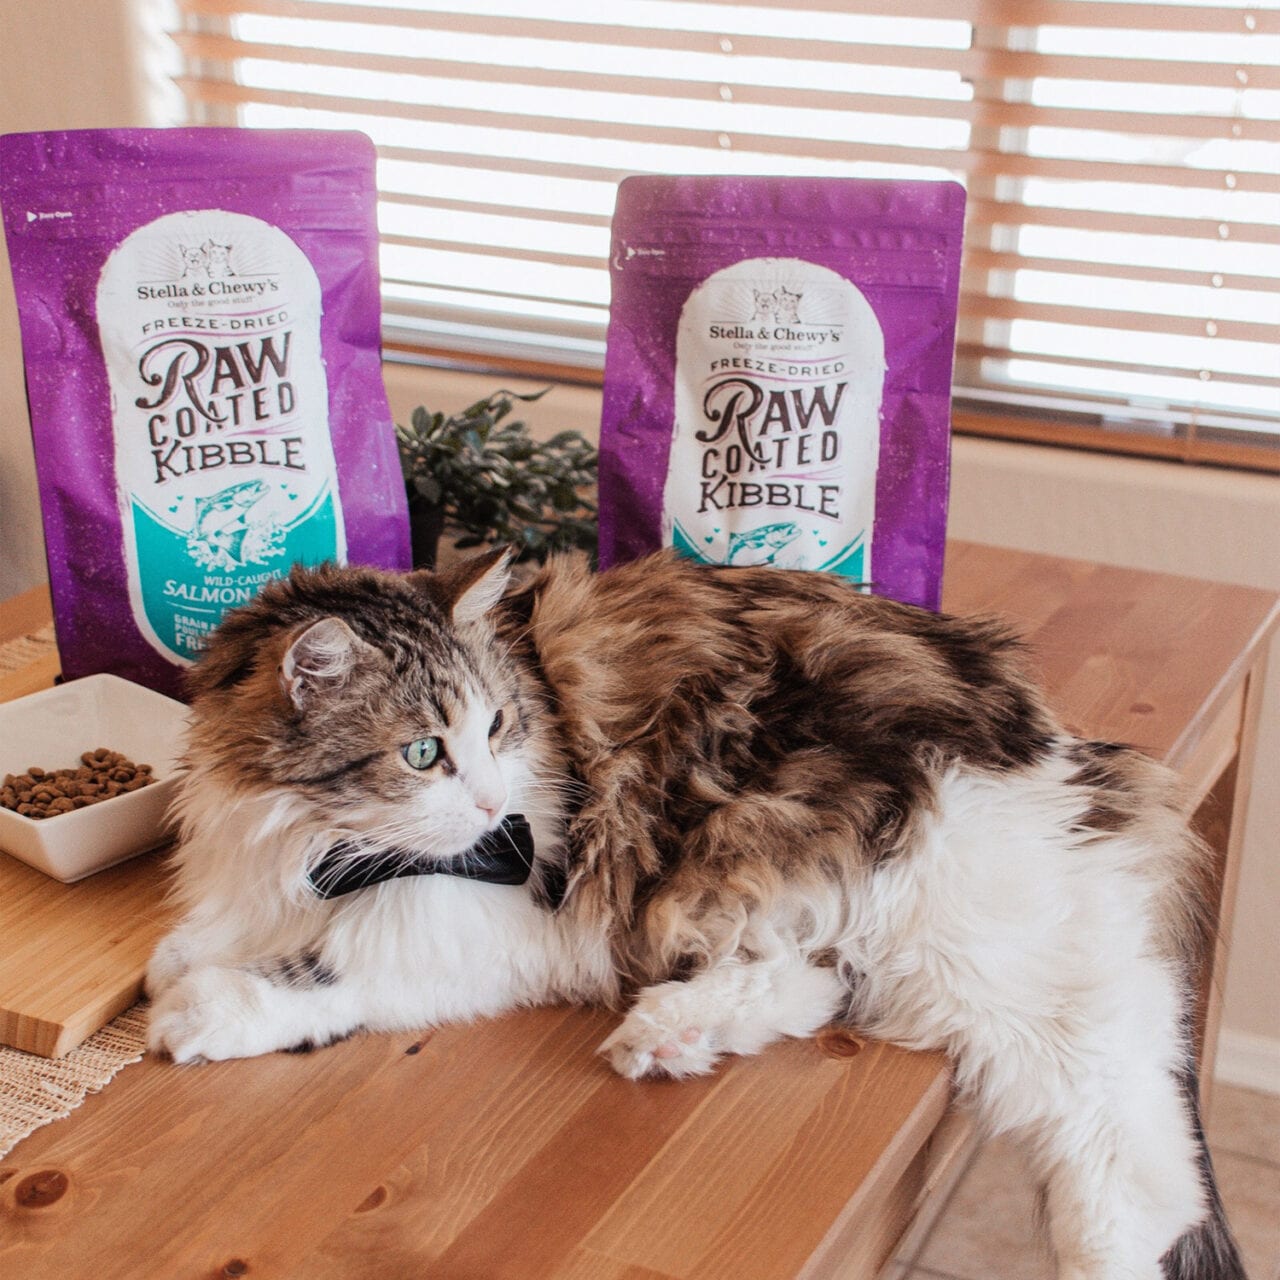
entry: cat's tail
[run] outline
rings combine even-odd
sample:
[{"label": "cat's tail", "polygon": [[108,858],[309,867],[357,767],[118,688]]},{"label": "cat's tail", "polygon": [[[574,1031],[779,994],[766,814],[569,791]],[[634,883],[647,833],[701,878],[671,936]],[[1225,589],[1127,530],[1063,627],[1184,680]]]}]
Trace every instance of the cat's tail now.
[{"label": "cat's tail", "polygon": [[1192,1121],[1199,1157],[1200,1175],[1208,1208],[1207,1215],[1200,1223],[1186,1231],[1160,1260],[1166,1280],[1247,1280],[1237,1243],[1226,1219],[1200,1117],[1198,1084],[1194,1070],[1188,1070],[1178,1081]]}]

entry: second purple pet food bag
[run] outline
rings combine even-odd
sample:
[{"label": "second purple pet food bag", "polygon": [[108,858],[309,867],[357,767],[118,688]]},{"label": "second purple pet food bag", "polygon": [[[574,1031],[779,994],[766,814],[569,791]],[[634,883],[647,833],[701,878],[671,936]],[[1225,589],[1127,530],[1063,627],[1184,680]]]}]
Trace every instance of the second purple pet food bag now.
[{"label": "second purple pet food bag", "polygon": [[621,184],[613,224],[611,305],[602,420],[600,490],[602,568],[669,545],[702,563],[807,568],[839,573],[903,601],[937,609],[940,595],[949,470],[950,400],[965,193],[957,183],[758,177],[635,177]]}]

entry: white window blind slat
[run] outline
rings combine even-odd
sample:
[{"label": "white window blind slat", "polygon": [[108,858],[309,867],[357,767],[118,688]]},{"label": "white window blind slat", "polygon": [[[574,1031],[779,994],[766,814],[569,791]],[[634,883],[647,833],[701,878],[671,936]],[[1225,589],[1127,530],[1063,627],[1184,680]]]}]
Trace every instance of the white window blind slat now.
[{"label": "white window blind slat", "polygon": [[[251,87],[181,77],[176,81],[193,104],[242,108],[247,123],[285,127],[351,127],[366,130],[378,144],[404,147],[416,139],[445,154],[501,156],[542,141],[548,152],[555,137],[573,139],[564,162],[582,165],[594,156],[598,167],[620,177],[631,172],[684,172],[694,167],[705,172],[756,172],[743,164],[765,158],[781,172],[877,176],[885,171],[870,166],[933,167],[924,177],[1027,178],[1090,180],[1109,168],[1129,182],[1220,193],[1226,189],[1274,196],[1277,176],[1263,159],[1254,170],[1241,165],[1204,167],[1143,164],[1120,157],[1090,159],[1086,143],[1080,143],[1080,155],[1015,155],[995,145],[960,148],[941,136],[936,147],[893,145],[861,119],[848,128],[865,136],[836,139],[782,133],[773,136],[717,130],[712,123],[691,121],[682,126],[580,118],[558,119],[524,116],[503,130],[501,112],[479,108],[387,102]],[[621,154],[612,143],[632,143],[631,152]],[[858,160],[848,158],[854,149],[861,149]]]},{"label": "white window blind slat", "polygon": [[1205,284],[1213,290],[1212,297],[1228,289],[1252,291],[1269,301],[1277,291],[1274,278],[1241,273],[1225,274],[1219,273],[1207,274],[1203,271],[1175,265],[1136,265],[1126,262],[1106,263],[1089,260],[1077,261],[1036,257],[1028,254],[1004,253],[975,249],[964,254],[968,270],[1013,273],[1038,273],[1047,271],[1102,280],[1111,279],[1141,285],[1148,282],[1197,285]]},{"label": "white window blind slat", "polygon": [[[1133,39],[1099,39],[1093,29],[1078,33],[1034,25],[1043,7],[1034,0],[1013,0],[1013,22],[992,23],[973,7],[943,0],[941,8],[971,24],[975,35],[945,48],[903,38],[905,17],[887,18],[896,36],[887,42],[874,40],[877,31],[863,16],[870,7],[833,1],[854,25],[851,39],[839,43],[828,38],[824,22],[775,22],[772,35],[755,36],[732,17],[705,28],[684,28],[661,20],[671,6],[660,0],[640,0],[656,15],[655,3],[664,3],[664,11],[645,28],[598,24],[590,19],[571,22],[545,14],[563,12],[563,3],[536,5],[536,16],[520,18],[467,11],[304,0],[177,0],[178,11],[197,23],[206,18],[238,21],[241,39],[254,39],[252,18],[273,18],[318,33],[330,24],[347,24],[345,41],[381,27],[399,28],[386,44],[395,49],[413,30],[429,32],[436,43],[449,34],[469,33],[485,41],[499,59],[507,40],[543,40],[560,49],[581,43],[623,50],[705,53],[748,68],[754,59],[795,64],[813,61],[949,70],[966,77],[981,75],[1027,81],[1074,76],[1098,82],[1202,84],[1249,92],[1280,87],[1280,65],[1273,41],[1280,27],[1274,6],[1244,8],[1236,3],[1210,11],[1216,21],[1232,28],[1217,40],[1187,19],[1189,7],[1166,3],[1140,8],[1144,0],[1123,6]],[[1176,40],[1164,40],[1171,20],[1177,27]],[[1026,33],[1034,31],[1039,47],[1030,47]],[[1105,8],[1085,0],[1083,12]],[[772,5],[774,13],[795,12],[781,5]],[[732,4],[739,20],[744,8]]]},{"label": "white window blind slat", "polygon": [[[519,127],[502,128],[500,113],[477,108],[378,102],[183,80],[178,81],[192,103],[240,107],[248,124],[281,127],[337,127],[362,128],[378,143],[403,147],[416,140],[440,152],[495,157],[535,148],[544,160],[593,165],[620,177],[632,172],[683,172],[692,169],[729,173],[767,160],[785,172],[849,173],[851,146],[864,147],[867,165],[898,166],[904,171],[931,165],[931,172],[914,176],[940,177],[984,167],[984,154],[964,151],[943,137],[935,149],[884,142],[875,124],[865,121],[849,126],[867,136],[860,140],[792,135],[728,134],[705,122],[683,124],[642,124],[584,116],[580,118],[521,117]],[[1076,168],[1068,164],[1043,167],[1040,172],[1070,176]]]},{"label": "white window blind slat", "polygon": [[[1217,191],[1181,190],[1177,202],[1169,201],[1167,189],[1126,184],[1124,191],[1093,194],[1080,188],[1097,188],[1109,185],[1095,182],[1043,183],[1028,181],[1024,185],[1024,197],[1037,199],[1036,205],[1011,200],[972,201],[971,216],[988,225],[1050,226],[1095,231],[1175,236],[1184,241],[1220,239],[1220,203]],[[1236,192],[1230,238],[1233,243],[1276,244],[1276,226],[1267,220],[1272,200],[1270,192]]]},{"label": "white window blind slat", "polygon": [[[303,87],[298,71],[310,72],[309,83],[314,88],[316,70],[344,73],[341,84],[346,96],[396,97],[397,101],[439,100],[446,93],[475,100],[477,92],[496,85],[506,94],[514,86],[524,90],[545,90],[548,103],[584,103],[593,94],[627,107],[637,97],[724,114],[762,108],[781,113],[830,110],[968,121],[972,113],[968,95],[958,75],[942,83],[911,86],[918,75],[898,75],[899,92],[875,91],[892,87],[893,77],[858,77],[856,89],[850,82],[848,68],[831,64],[832,80],[839,76],[843,84],[825,84],[809,70],[804,87],[769,84],[762,75],[752,83],[735,74],[735,87],[726,93],[722,75],[695,75],[700,68],[688,66],[686,79],[572,68],[494,65],[407,56],[363,54],[336,49],[239,42],[223,37],[194,35],[177,40],[188,59],[237,60],[241,82],[267,88]],[[583,49],[584,61],[600,63],[590,47]],[[1031,107],[1030,114],[1048,120],[1053,116]]]},{"label": "white window blind slat", "polygon": [[598,368],[607,320],[609,223],[617,181],[632,172],[955,177],[970,191],[956,377],[966,394],[995,405],[1083,406],[1098,419],[1132,418],[1168,430],[1227,430],[1280,439],[1280,0],[1253,5],[1142,0],[778,0],[612,0],[240,0],[178,0],[174,37],[187,65],[179,82],[195,121],[267,127],[363,128],[378,146],[386,330],[397,343]]}]

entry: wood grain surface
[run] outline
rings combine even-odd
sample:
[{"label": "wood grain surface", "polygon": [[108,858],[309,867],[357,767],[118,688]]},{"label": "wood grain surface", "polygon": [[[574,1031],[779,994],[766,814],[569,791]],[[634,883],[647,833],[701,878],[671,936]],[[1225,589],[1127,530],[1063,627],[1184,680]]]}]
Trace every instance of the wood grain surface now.
[{"label": "wood grain surface", "polygon": [[[731,1277],[797,1274],[847,1208],[850,1187],[894,1182],[943,1115],[949,1092],[941,1059],[868,1042],[856,1053],[821,1042],[790,1042],[711,1077],[684,1083],[622,1081],[594,1053],[611,1020],[596,1012],[544,1009],[420,1037],[368,1036],[303,1058],[289,1055],[182,1069],[152,1059],[129,1069],[60,1129],[61,1142],[48,1147],[39,1131],[0,1166],[0,1270],[7,1274],[112,1277],[304,1276],[318,1278],[441,1276],[525,1280],[576,1274]],[[34,1204],[24,1199],[23,1182],[38,1175],[61,1191]]]},{"label": "wood grain surface", "polygon": [[60,673],[61,663],[56,647],[49,648],[36,634],[51,624],[51,599],[47,585],[42,585],[5,601],[0,606],[0,645],[29,638],[38,654],[33,660],[14,670],[8,663],[0,664],[0,703],[49,687]]},{"label": "wood grain surface", "polygon": [[[28,1277],[214,1278],[224,1276],[465,1280],[783,1280],[855,1280],[875,1276],[930,1185],[931,1153],[944,1139],[949,1087],[945,1061],[831,1031],[813,1042],[787,1042],[691,1083],[635,1083],[616,1078],[593,1052],[612,1024],[603,1012],[555,1008],[416,1035],[363,1036],[308,1056],[280,1055],[189,1069],[150,1059],[126,1070],[71,1117],[31,1135],[0,1163],[0,1274]],[[1092,736],[1132,741],[1174,762],[1221,760],[1221,744],[1249,747],[1238,720],[1256,700],[1240,693],[1277,615],[1270,594],[971,546],[952,546],[945,605],[952,611],[1003,612],[1029,636],[1032,662],[1070,725]],[[1215,750],[1196,752],[1207,733]]]},{"label": "wood grain surface", "polygon": [[1027,639],[1032,667],[1070,729],[1083,735],[1132,744],[1181,769],[1226,702],[1242,685],[1247,669],[1258,661],[1278,618],[1275,594],[1255,589],[963,543],[949,545],[943,607],[954,613],[993,612],[1007,617]]},{"label": "wood grain surface", "polygon": [[68,886],[0,852],[0,1042],[45,1057],[60,1057],[138,999],[146,964],[169,919],[163,901],[166,877],[160,853],[146,854]]}]

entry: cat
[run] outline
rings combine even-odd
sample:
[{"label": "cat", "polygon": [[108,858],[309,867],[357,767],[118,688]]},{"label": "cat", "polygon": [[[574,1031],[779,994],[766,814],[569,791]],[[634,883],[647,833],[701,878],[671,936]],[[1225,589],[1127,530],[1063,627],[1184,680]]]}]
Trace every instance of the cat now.
[{"label": "cat", "polygon": [[754,312],[751,318],[752,322],[771,320],[781,324],[799,323],[800,319],[798,309],[802,294],[789,292],[784,286],[778,286],[775,290],[767,293],[753,288]]},{"label": "cat", "polygon": [[664,553],[596,575],[578,560],[554,560],[525,584],[509,584],[509,556],[496,550],[441,573],[298,567],[226,617],[192,672],[192,731],[179,789],[176,892],[183,914],[149,964],[150,1048],[185,1063],[325,1044],[359,1030],[411,1029],[546,1002],[593,1002],[623,1011],[601,1052],[623,1076],[692,1076],[784,1036],[807,1037],[834,1018],[905,1046],[951,1053],[959,1092],[991,1133],[1018,1132],[1040,1182],[1060,1280],[1238,1280],[1244,1273],[1223,1214],[1199,1123],[1190,1043],[1191,975],[1206,938],[1194,891],[1205,853],[1185,824],[1172,774],[1132,749],[1070,737],[1022,672],[1019,644],[999,622],[942,616],[863,593],[832,575],[775,569],[699,567]]},{"label": "cat", "polygon": [[204,242],[202,247],[207,257],[208,273],[211,279],[228,278],[236,274],[231,265],[230,258],[231,245],[218,244],[209,239]]},{"label": "cat", "polygon": [[793,324],[801,322],[798,310],[802,295],[798,293],[791,293],[783,286],[779,286],[775,291],[775,316],[780,324]]},{"label": "cat", "polygon": [[186,278],[190,276],[208,276],[208,270],[207,247],[202,247],[180,245],[179,250],[182,261],[182,268],[181,277]]}]

